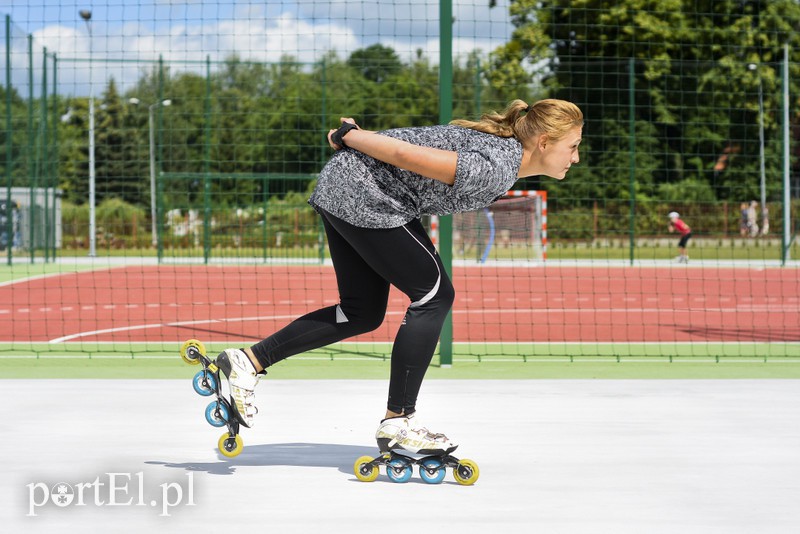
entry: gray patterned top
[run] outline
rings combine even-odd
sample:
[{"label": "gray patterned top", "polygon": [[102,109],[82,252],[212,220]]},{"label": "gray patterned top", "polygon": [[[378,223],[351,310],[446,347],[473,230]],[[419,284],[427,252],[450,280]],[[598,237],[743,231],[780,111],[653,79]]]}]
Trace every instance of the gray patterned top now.
[{"label": "gray patterned top", "polygon": [[356,226],[368,228],[389,228],[398,227],[423,214],[445,215],[484,207],[509,190],[516,180],[522,160],[523,148],[515,138],[505,138],[454,125],[391,129],[377,133],[419,145],[458,152],[455,181],[452,186],[382,162],[355,150],[346,148],[337,151],[320,172],[317,185],[308,202],[314,207],[322,209]]}]

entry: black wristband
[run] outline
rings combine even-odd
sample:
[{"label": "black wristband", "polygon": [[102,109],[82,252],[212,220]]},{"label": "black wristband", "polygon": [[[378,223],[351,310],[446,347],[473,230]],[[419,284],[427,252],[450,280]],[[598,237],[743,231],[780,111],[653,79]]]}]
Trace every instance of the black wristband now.
[{"label": "black wristband", "polygon": [[331,135],[331,139],[333,143],[337,145],[343,147],[347,145],[344,142],[344,137],[349,131],[354,129],[358,129],[358,126],[356,124],[345,122],[335,131]]}]

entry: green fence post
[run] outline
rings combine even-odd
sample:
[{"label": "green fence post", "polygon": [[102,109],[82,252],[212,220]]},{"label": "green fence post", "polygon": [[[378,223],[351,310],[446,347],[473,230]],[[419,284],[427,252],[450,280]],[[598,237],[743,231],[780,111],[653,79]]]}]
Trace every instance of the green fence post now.
[{"label": "green fence post", "polygon": [[35,138],[34,119],[34,81],[33,74],[34,70],[33,45],[33,38],[29,33],[28,38],[28,145],[27,149],[29,198],[29,247],[31,264],[35,263],[35,224],[34,209],[35,205],[34,190],[34,184],[36,161],[35,148],[36,142]]},{"label": "green fence post", "polygon": [[[439,115],[440,123],[447,124],[452,118],[452,80],[453,76],[452,55],[452,0],[440,0],[440,66],[439,89]],[[440,240],[440,256],[447,272],[452,278],[452,216],[440,217]],[[440,339],[440,366],[447,367],[452,366],[453,356],[453,333],[452,312],[449,312],[445,320]]]},{"label": "green fence post", "polygon": [[163,207],[164,191],[163,176],[160,167],[158,167],[156,177],[156,233],[157,237],[156,241],[157,263],[161,264],[163,259],[164,243],[164,225],[163,221],[164,205]]},{"label": "green fence post", "polygon": [[321,125],[321,133],[319,158],[320,168],[324,165],[329,149],[325,135],[328,130],[327,117],[327,99],[326,82],[327,72],[326,67],[327,61],[323,58],[321,66],[321,74],[320,87],[321,93],[320,97],[321,101],[320,117]]},{"label": "green fence post", "polygon": [[263,179],[262,191],[263,199],[263,213],[262,236],[262,261],[266,263],[268,256],[268,230],[267,226],[268,218],[269,192],[269,182],[268,175],[264,174]]},{"label": "green fence post", "polygon": [[13,225],[13,213],[11,207],[12,169],[13,162],[12,155],[12,127],[11,88],[10,29],[10,15],[6,15],[5,20],[6,40],[5,44],[6,52],[6,177],[7,181],[6,190],[6,210],[7,222],[6,226],[7,244],[7,264],[12,265]]},{"label": "green fence post", "polygon": [[204,262],[206,265],[209,261],[211,249],[210,221],[211,217],[211,211],[210,196],[211,192],[210,177],[211,121],[211,77],[210,54],[206,60],[206,94],[204,106],[204,117],[205,125],[204,140],[203,185],[204,204],[203,208],[204,246]]},{"label": "green fence post", "polygon": [[474,100],[475,106],[474,111],[476,116],[480,116],[482,105],[482,95],[481,78],[482,72],[480,58],[476,58],[476,62],[474,88],[475,93],[474,96]]},{"label": "green fence post", "polygon": [[791,225],[791,189],[790,185],[791,165],[790,140],[790,117],[789,110],[790,106],[789,83],[789,46],[787,42],[783,48],[784,53],[781,76],[782,81],[783,105],[782,121],[783,131],[783,184],[782,188],[783,200],[783,220],[781,265],[784,266],[791,257],[791,246],[793,239]]},{"label": "green fence post", "polygon": [[630,205],[630,226],[629,230],[630,264],[633,265],[635,260],[635,205],[636,153],[636,131],[635,108],[635,59],[630,57],[629,62],[629,165],[629,183]]},{"label": "green fence post", "polygon": [[44,263],[49,263],[49,229],[48,225],[49,213],[48,191],[50,180],[50,155],[51,147],[49,142],[50,130],[48,120],[48,108],[49,104],[48,95],[48,72],[47,63],[48,56],[47,49],[45,46],[43,57],[42,86],[41,109],[42,133],[42,174],[43,210],[43,221],[44,225],[43,229]]},{"label": "green fence post", "polygon": [[56,256],[57,218],[56,201],[57,197],[56,193],[58,185],[59,146],[58,127],[59,116],[57,86],[57,55],[53,52],[53,56],[52,109],[52,149],[50,183],[50,187],[52,190],[52,206],[50,218],[48,220],[48,244],[51,248],[50,257],[54,263]]},{"label": "green fence post", "polygon": [[[47,176],[48,168],[48,133],[47,110],[48,103],[47,94],[47,48],[43,47],[42,70],[41,92],[40,103],[40,126],[39,130],[40,162],[39,168],[40,168],[42,188],[41,189],[44,193],[43,204],[43,216],[42,221],[44,225],[41,236],[44,247],[44,261],[46,264],[48,260],[47,239],[47,219],[48,213],[47,206],[47,188],[48,180]],[[39,198],[39,192],[37,189],[35,197]]]},{"label": "green fence post", "polygon": [[[327,139],[324,135],[328,128],[327,119],[327,95],[326,86],[327,72],[326,67],[327,63],[325,59],[322,62],[321,75],[321,129],[323,140],[321,141],[320,160],[319,169],[323,167],[328,153],[329,147],[327,143]],[[318,257],[320,265],[324,264],[325,258],[325,235],[324,228],[321,217],[317,217],[318,243]]]},{"label": "green fence post", "polygon": [[[161,175],[163,170],[162,166],[163,156],[162,152],[163,138],[162,132],[163,128],[162,105],[157,106],[158,118],[158,123],[156,129],[158,134],[157,145],[157,152],[158,156],[156,170],[156,233],[157,263],[161,265],[163,258],[163,180]],[[161,103],[164,99],[163,91],[164,81],[164,74],[163,55],[159,55],[159,61],[157,95],[157,102]]]}]

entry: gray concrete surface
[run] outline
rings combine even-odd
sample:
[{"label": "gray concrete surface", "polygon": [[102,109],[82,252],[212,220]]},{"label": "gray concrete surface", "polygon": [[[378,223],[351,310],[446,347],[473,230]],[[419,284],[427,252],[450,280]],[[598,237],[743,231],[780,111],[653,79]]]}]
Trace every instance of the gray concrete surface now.
[{"label": "gray concrete surface", "polygon": [[650,380],[458,381],[430,380],[424,386],[418,413],[433,431],[444,431],[462,443],[456,455],[477,461],[482,474],[474,487],[456,485],[450,472],[442,485],[425,485],[416,474],[408,484],[392,484],[382,472],[376,483],[357,482],[351,470],[357,456],[376,453],[372,438],[384,405],[385,381],[262,381],[258,391],[260,411],[255,428],[243,430],[245,449],[239,457],[227,460],[215,451],[220,431],[205,423],[203,412],[208,400],[193,393],[190,380],[136,381],[114,380],[4,380],[2,457],[4,462],[0,478],[0,531],[5,532],[270,532],[422,533],[427,532],[658,533],[800,533],[800,382],[787,380],[671,381]]}]

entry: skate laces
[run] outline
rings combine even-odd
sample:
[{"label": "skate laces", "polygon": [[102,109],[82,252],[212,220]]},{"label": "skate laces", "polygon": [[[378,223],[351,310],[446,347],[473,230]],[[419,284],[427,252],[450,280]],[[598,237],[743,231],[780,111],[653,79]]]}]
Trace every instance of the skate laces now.
[{"label": "skate laces", "polygon": [[447,436],[442,433],[434,433],[430,431],[425,427],[418,428],[413,428],[409,430],[416,434],[421,438],[431,441],[439,442],[440,441],[447,441]]},{"label": "skate laces", "polygon": [[447,436],[442,433],[436,433],[432,432],[425,426],[418,426],[414,424],[419,422],[415,420],[414,414],[408,417],[409,426],[408,432],[415,434],[417,438],[435,442],[447,442],[448,440]]},{"label": "skate laces", "polygon": [[258,412],[258,408],[254,405],[255,397],[254,391],[243,390],[242,402],[245,410],[245,415],[249,417],[255,416]]}]

